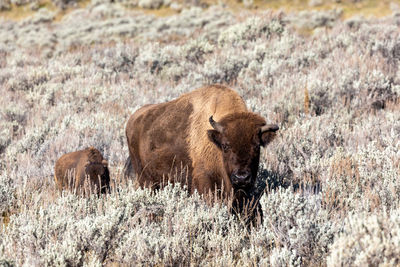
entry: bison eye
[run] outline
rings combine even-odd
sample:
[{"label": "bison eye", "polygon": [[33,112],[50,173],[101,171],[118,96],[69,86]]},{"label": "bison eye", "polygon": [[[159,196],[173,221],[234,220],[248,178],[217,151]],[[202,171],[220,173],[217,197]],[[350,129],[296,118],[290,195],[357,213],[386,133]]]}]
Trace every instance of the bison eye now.
[{"label": "bison eye", "polygon": [[230,149],[230,146],[226,144],[222,144],[222,149],[225,153],[226,152]]}]

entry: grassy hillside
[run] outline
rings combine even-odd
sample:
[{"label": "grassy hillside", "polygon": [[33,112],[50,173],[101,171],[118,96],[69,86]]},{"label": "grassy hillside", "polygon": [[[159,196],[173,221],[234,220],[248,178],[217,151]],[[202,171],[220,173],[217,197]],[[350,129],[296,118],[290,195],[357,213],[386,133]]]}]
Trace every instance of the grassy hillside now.
[{"label": "grassy hillside", "polygon": [[[340,12],[319,7],[301,12],[248,9],[240,11],[220,6],[182,8],[182,11],[143,11],[135,6],[104,1],[92,1],[79,8],[67,6],[63,12],[55,7],[41,9],[26,17],[0,19],[0,215],[0,263],[31,266],[120,266],[152,265],[235,266],[334,266],[399,265],[400,245],[400,102],[400,35],[398,28],[400,17],[394,12],[379,18],[346,17]],[[182,188],[170,186],[156,193],[134,189],[131,181],[122,178],[122,168],[128,153],[124,131],[127,118],[141,105],[166,101],[205,84],[220,83],[236,88],[251,110],[280,125],[279,137],[262,152],[259,179],[267,181],[268,187],[261,201],[265,218],[263,226],[248,232],[240,221],[232,217],[223,203],[208,207],[198,195],[188,196]],[[55,189],[53,178],[54,162],[64,153],[84,148],[95,145],[109,161],[113,193],[100,197],[81,198],[66,192],[60,194]]]}]

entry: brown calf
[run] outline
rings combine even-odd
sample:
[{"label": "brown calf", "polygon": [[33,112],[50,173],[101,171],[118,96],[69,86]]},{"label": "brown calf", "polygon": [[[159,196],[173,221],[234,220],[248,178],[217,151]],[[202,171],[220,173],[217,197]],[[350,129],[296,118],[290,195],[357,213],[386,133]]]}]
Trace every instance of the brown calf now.
[{"label": "brown calf", "polygon": [[85,194],[89,192],[98,193],[104,193],[109,191],[110,178],[109,175],[108,164],[99,151],[93,147],[89,147],[89,148],[82,150],[65,154],[56,161],[55,168],[55,179],[56,185],[59,190],[68,189],[73,190],[77,193],[83,193]]}]

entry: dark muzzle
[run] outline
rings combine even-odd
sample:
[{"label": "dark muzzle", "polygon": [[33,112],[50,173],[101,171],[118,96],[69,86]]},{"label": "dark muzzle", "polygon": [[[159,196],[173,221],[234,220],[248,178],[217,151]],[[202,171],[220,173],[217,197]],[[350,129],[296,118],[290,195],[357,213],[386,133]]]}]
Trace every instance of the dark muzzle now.
[{"label": "dark muzzle", "polygon": [[231,176],[231,180],[234,185],[238,187],[244,187],[248,186],[251,181],[251,178],[252,176],[250,171],[240,171],[238,172],[234,172]]}]

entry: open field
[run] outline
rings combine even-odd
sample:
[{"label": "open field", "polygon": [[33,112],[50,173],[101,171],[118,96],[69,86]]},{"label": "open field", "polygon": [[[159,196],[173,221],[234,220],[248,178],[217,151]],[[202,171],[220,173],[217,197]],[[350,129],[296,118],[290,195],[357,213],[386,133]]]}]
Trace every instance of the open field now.
[{"label": "open field", "polygon": [[93,4],[106,3],[119,3],[129,10],[139,10],[147,14],[153,14],[157,16],[166,16],[179,13],[183,8],[187,8],[193,6],[198,6],[204,8],[218,4],[228,8],[232,11],[236,13],[246,10],[251,11],[264,10],[268,9],[277,11],[292,12],[315,10],[319,11],[336,9],[343,11],[343,18],[349,18],[354,16],[377,17],[387,16],[399,10],[400,0],[221,0],[217,1],[213,0],[0,0],[0,17],[16,20],[30,16],[36,12],[39,8],[45,8],[56,13],[57,20],[77,8],[83,8]]},{"label": "open field", "polygon": [[[378,18],[349,17],[350,1],[342,1],[343,11],[326,9],[334,4],[326,2],[312,10],[265,10],[266,3],[253,2],[260,8],[243,9],[240,2],[229,8],[221,6],[201,7],[201,2],[182,3],[181,10],[163,7],[159,10],[143,10],[124,2],[94,1],[66,7],[63,12],[53,2],[40,2],[46,8],[19,14],[13,2],[11,10],[0,13],[0,265],[49,266],[154,266],[378,266],[398,266],[400,262],[400,44],[398,1],[384,2],[384,11],[377,11]],[[122,169],[128,153],[125,136],[125,125],[129,116],[141,105],[166,101],[206,84],[221,83],[235,88],[245,100],[249,108],[280,126],[279,136],[262,152],[259,178],[269,184],[261,201],[264,214],[264,224],[249,233],[240,221],[231,216],[224,205],[207,206],[198,195],[189,196],[179,187],[170,186],[156,193],[134,189],[132,182],[122,178]],[[81,198],[66,192],[56,192],[53,178],[55,161],[63,154],[90,146],[98,148],[109,162],[113,193],[100,197]],[[368,6],[369,0],[355,4]]]}]

